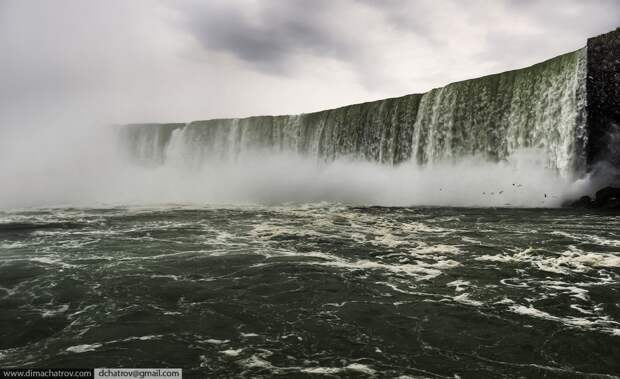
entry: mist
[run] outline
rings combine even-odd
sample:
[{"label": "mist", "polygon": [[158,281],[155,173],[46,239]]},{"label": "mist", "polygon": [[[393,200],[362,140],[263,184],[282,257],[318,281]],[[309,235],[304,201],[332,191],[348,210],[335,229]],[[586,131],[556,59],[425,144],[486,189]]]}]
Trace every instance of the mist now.
[{"label": "mist", "polygon": [[[520,67],[581,47],[587,37],[609,30],[617,22],[618,3],[597,0],[586,6],[577,1],[558,2],[554,7],[507,1],[464,4],[453,0],[440,7],[426,1],[409,6],[396,2],[381,5],[357,0],[340,5],[321,1],[310,7],[300,3],[204,2],[123,1],[85,2],[72,0],[35,3],[9,0],[0,2],[0,152],[0,208],[74,205],[87,206],[157,203],[266,203],[328,201],[362,204],[399,205],[555,206],[574,186],[529,158],[513,157],[508,162],[490,163],[474,157],[424,168],[408,162],[395,167],[345,160],[322,164],[296,155],[259,155],[243,161],[209,163],[199,170],[167,165],[149,170],[133,166],[120,157],[111,125],[153,121],[162,122],[272,114],[292,114],[427,90],[453,81]],[[508,39],[519,48],[516,55],[503,50]],[[418,14],[427,14],[433,25],[422,23]],[[221,19],[234,20],[235,29],[222,24]],[[523,184],[513,193],[513,183]]]},{"label": "mist", "polygon": [[333,202],[354,205],[409,206],[545,207],[560,206],[563,201],[585,188],[586,181],[572,183],[542,166],[543,155],[532,152],[523,152],[510,157],[507,161],[496,163],[487,161],[480,157],[466,157],[454,162],[447,162],[422,166],[412,162],[406,162],[394,167],[363,161],[340,159],[330,162],[323,162],[293,154],[268,154],[256,152],[244,154],[235,162],[208,163],[197,169],[173,164],[139,173],[128,173],[132,193],[140,193],[139,198],[125,200],[131,203],[147,200],[156,203],[228,204],[250,203],[267,204]]},{"label": "mist", "polygon": [[543,152],[532,150],[521,151],[500,162],[493,162],[474,156],[422,166],[410,161],[394,166],[350,159],[340,159],[328,162],[291,153],[279,153],[251,150],[244,152],[234,159],[206,159],[197,165],[181,152],[170,149],[165,164],[155,167],[136,164],[120,151],[116,127],[94,127],[76,130],[69,136],[50,132],[41,139],[34,139],[15,147],[11,153],[24,158],[17,164],[7,161],[0,162],[0,181],[3,185],[0,195],[0,209],[18,209],[36,207],[100,207],[138,205],[177,205],[194,206],[251,204],[274,205],[293,203],[332,202],[353,205],[410,206],[534,207],[558,207],[565,201],[589,192],[590,184],[587,178],[576,181],[563,177],[554,170],[545,168],[545,156]]}]

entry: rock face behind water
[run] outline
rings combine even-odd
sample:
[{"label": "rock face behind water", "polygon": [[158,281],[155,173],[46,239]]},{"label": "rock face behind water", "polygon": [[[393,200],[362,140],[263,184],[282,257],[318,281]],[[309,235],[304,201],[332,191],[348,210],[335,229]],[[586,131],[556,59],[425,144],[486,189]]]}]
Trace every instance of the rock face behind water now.
[{"label": "rock face behind water", "polygon": [[588,196],[582,196],[582,197],[575,201],[564,204],[565,207],[582,208],[588,208],[590,207],[592,203],[592,199]]},{"label": "rock face behind water", "polygon": [[589,39],[587,45],[587,80],[586,84],[587,98],[587,131],[588,135],[587,154],[590,165],[602,161],[620,169],[620,28],[609,33]]},{"label": "rock face behind water", "polygon": [[570,207],[578,208],[601,209],[611,209],[620,210],[620,188],[608,186],[597,191],[595,195],[595,199],[593,200],[588,196],[584,196],[569,204]]},{"label": "rock face behind water", "polygon": [[620,209],[620,188],[614,187],[606,187],[596,192],[596,196],[593,203],[594,207],[600,207],[607,208]]}]

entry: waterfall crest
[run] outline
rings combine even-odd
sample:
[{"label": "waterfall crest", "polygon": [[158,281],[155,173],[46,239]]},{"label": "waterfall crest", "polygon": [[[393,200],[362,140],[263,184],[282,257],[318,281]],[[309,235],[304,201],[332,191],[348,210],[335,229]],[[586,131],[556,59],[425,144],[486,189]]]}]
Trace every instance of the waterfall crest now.
[{"label": "waterfall crest", "polygon": [[585,48],[526,68],[455,83],[423,93],[346,106],[340,108],[298,115],[261,116],[238,119],[218,119],[178,124],[146,124],[130,125],[121,129],[121,142],[132,159],[146,165],[162,165],[173,159],[196,165],[216,159],[234,160],[247,151],[263,151],[275,153],[294,153],[324,161],[345,158],[395,165],[411,160],[419,164],[424,164],[455,160],[465,156],[481,156],[490,161],[501,161],[522,149],[536,149],[544,152],[546,158],[545,167],[555,170],[565,177],[576,175],[584,169],[587,138],[585,131],[585,101],[586,53]]}]

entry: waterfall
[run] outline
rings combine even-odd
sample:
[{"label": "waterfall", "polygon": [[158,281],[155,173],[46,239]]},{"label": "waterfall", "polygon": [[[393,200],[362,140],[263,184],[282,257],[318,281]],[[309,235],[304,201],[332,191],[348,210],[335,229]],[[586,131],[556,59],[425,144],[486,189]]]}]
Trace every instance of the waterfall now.
[{"label": "waterfall", "polygon": [[166,154],[173,132],[177,129],[182,128],[185,124],[140,124],[121,128],[119,132],[119,139],[122,153],[126,154],[132,160],[137,163],[149,166],[154,166],[166,163]]},{"label": "waterfall", "polygon": [[519,150],[532,149],[543,151],[546,158],[545,166],[567,177],[579,174],[585,166],[585,155],[587,140],[585,106],[586,48],[526,68],[455,83],[420,94],[415,94],[305,114],[285,116],[262,116],[238,119],[218,119],[178,124],[148,124],[132,125],[122,128],[121,138],[124,149],[135,162],[154,166],[166,164],[173,158],[195,167],[208,160],[236,160],[246,152],[261,151],[274,153],[291,152],[324,161],[345,158],[395,165],[411,160],[421,165],[444,161],[453,161],[466,156],[481,156],[490,161],[502,161]]}]

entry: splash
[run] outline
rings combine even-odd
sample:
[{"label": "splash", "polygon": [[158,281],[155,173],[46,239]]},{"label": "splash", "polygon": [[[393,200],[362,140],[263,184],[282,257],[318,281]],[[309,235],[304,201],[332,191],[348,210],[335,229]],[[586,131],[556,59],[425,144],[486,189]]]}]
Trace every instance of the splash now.
[{"label": "splash", "polygon": [[545,167],[557,170],[564,176],[579,175],[585,165],[585,48],[523,69],[450,84],[423,94],[416,94],[301,115],[252,117],[243,119],[221,119],[191,122],[187,124],[153,124],[133,125],[122,129],[121,141],[130,157],[141,164],[163,165],[170,150],[181,149],[192,164],[199,165],[208,160],[233,160],[250,150],[259,150],[274,153],[290,152],[324,161],[331,161],[343,158],[395,165],[410,161],[425,165],[476,155],[495,162],[504,160],[524,149],[538,149],[543,155]]},{"label": "splash", "polygon": [[564,198],[574,196],[574,192],[582,191],[587,181],[572,182],[544,165],[545,153],[535,150],[520,151],[500,162],[492,162],[480,156],[470,156],[454,161],[446,161],[423,165],[412,160],[393,166],[375,162],[340,158],[327,163],[295,153],[267,153],[263,151],[247,151],[233,160],[208,160],[197,166],[172,144],[164,164],[153,167],[128,164],[120,155],[105,153],[113,147],[99,140],[101,150],[94,149],[88,159],[81,155],[32,165],[31,172],[16,176],[5,185],[0,195],[0,207],[83,206],[148,205],[171,204],[275,204],[320,202],[324,201],[358,205],[403,206],[554,207],[560,205]]},{"label": "splash", "polygon": [[0,161],[0,178],[4,184],[0,196],[0,207],[83,206],[186,204],[270,204],[319,202],[324,201],[358,205],[413,206],[553,207],[588,190],[588,178],[580,179],[584,165],[585,127],[584,101],[585,53],[584,49],[523,69],[452,84],[429,92],[301,115],[252,117],[244,119],[224,119],[171,124],[147,124],[101,129],[76,129],[70,136],[49,134],[18,148],[27,148],[13,155],[25,157],[18,165]]}]

